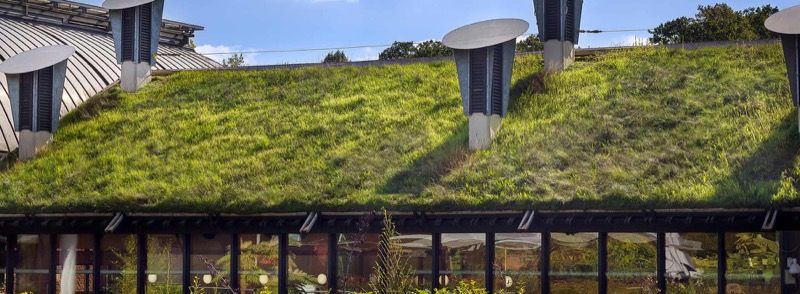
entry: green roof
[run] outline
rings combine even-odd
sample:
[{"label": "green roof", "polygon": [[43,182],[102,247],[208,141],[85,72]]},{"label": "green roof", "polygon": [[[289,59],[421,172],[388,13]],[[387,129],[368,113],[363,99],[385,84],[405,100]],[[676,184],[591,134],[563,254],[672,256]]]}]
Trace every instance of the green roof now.
[{"label": "green roof", "polygon": [[531,55],[518,57],[514,68],[513,103],[490,150],[472,152],[467,149],[467,121],[462,112],[455,67],[452,62],[364,67],[305,68],[246,71],[184,72],[156,80],[137,94],[124,94],[113,88],[66,117],[52,144],[33,161],[15,164],[0,175],[0,213],[145,211],[242,213],[306,211],[359,211],[376,209],[442,211],[529,209],[640,209],[790,207],[800,206],[800,145],[796,109],[792,106],[782,52],[778,44],[693,50],[637,49],[613,53],[578,62],[564,73],[548,76],[540,75],[541,57]]}]

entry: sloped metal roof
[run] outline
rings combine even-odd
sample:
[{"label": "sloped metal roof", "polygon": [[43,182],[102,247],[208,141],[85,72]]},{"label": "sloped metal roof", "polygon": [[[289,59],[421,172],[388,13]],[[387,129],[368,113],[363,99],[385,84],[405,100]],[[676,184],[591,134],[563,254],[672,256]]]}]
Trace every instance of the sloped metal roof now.
[{"label": "sloped metal roof", "polygon": [[[55,45],[70,45],[76,49],[75,54],[69,59],[62,106],[60,112],[62,116],[120,79],[120,66],[116,64],[113,41],[110,34],[73,29],[67,27],[33,23],[17,19],[0,17],[0,61],[4,61],[12,56],[34,48]],[[219,67],[218,63],[189,49],[161,44],[157,56],[156,70],[174,70],[212,68]],[[18,136],[13,130],[13,121],[5,76],[0,74],[0,152],[10,152],[17,148]]]}]

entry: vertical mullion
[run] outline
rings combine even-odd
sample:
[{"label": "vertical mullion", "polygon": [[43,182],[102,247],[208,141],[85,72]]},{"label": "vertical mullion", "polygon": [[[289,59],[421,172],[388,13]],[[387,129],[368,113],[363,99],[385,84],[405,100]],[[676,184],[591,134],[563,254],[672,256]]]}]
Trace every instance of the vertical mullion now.
[{"label": "vertical mullion", "polygon": [[92,261],[93,262],[92,273],[93,277],[92,281],[92,285],[93,293],[98,294],[102,292],[100,289],[101,274],[102,258],[102,242],[103,234],[94,234],[93,246]]},{"label": "vertical mullion", "polygon": [[727,271],[727,252],[725,246],[725,233],[723,232],[718,233],[717,244],[718,259],[717,272],[717,293],[725,294],[727,285],[726,275]]},{"label": "vertical mullion", "polygon": [[278,294],[288,294],[288,234],[282,232],[279,236],[279,260],[278,283]]},{"label": "vertical mullion", "polygon": [[[787,276],[788,272],[787,266],[788,250],[788,241],[785,232],[777,232],[778,236],[779,256],[779,265],[781,269],[780,274],[780,281],[786,281]],[[787,294],[792,292],[791,286],[784,282],[781,282],[781,294]]]},{"label": "vertical mullion", "polygon": [[191,292],[192,279],[191,272],[191,234],[187,233],[183,235],[183,247],[182,270],[182,286],[184,294],[190,294]]},{"label": "vertical mullion", "polygon": [[239,235],[240,234],[234,233],[231,236],[231,245],[230,268],[230,275],[231,283],[230,285],[234,292],[235,293],[240,293],[240,278],[239,267],[241,251],[241,247]]},{"label": "vertical mullion", "polygon": [[485,287],[488,293],[494,293],[494,273],[495,251],[495,233],[487,233],[485,239],[486,244],[485,261]]},{"label": "vertical mullion", "polygon": [[141,233],[137,235],[137,248],[136,289],[136,294],[145,294],[145,290],[147,277],[146,278],[147,262],[147,235]]},{"label": "vertical mullion", "polygon": [[431,266],[432,272],[432,292],[430,293],[435,293],[436,289],[439,288],[440,265],[441,265],[440,261],[441,257],[440,258],[441,252],[441,233],[433,233],[432,236],[432,268]]},{"label": "vertical mullion", "polygon": [[58,259],[57,249],[58,245],[58,235],[54,234],[50,234],[50,240],[49,244],[50,248],[49,257],[50,260],[48,270],[48,287],[47,293],[52,294],[56,294],[56,275]]},{"label": "vertical mullion", "polygon": [[329,293],[338,293],[338,233],[331,233],[328,237],[328,265],[327,271],[328,277]]},{"label": "vertical mullion", "polygon": [[658,232],[657,235],[657,285],[660,293],[666,293],[666,241],[664,232]]},{"label": "vertical mullion", "polygon": [[14,293],[14,275],[15,277],[14,270],[16,263],[16,259],[17,235],[13,234],[11,235],[7,235],[6,252],[6,290],[9,293]]},{"label": "vertical mullion", "polygon": [[598,285],[599,293],[604,294],[608,292],[608,278],[607,274],[608,266],[608,233],[600,232],[598,238]]},{"label": "vertical mullion", "polygon": [[540,280],[541,294],[550,294],[550,278],[549,274],[550,268],[550,232],[542,232],[541,235],[540,260],[540,273],[541,275]]}]

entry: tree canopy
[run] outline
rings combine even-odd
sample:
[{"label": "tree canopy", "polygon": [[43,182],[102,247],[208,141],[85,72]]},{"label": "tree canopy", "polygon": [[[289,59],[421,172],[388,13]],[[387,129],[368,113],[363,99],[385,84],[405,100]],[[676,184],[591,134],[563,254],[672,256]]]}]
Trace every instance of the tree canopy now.
[{"label": "tree canopy", "polygon": [[526,38],[518,42],[517,43],[516,48],[517,52],[531,52],[540,51],[544,50],[544,44],[537,35],[531,35]]},{"label": "tree canopy", "polygon": [[770,5],[736,11],[726,4],[705,5],[698,6],[698,12],[694,18],[682,17],[663,23],[650,32],[654,36],[649,40],[654,43],[667,44],[710,41],[743,40],[769,39],[774,36],[764,26],[764,21],[771,15],[778,12],[777,8]]},{"label": "tree canopy", "polygon": [[349,61],[348,57],[346,55],[343,51],[339,50],[337,50],[333,52],[329,52],[326,56],[323,61],[323,63],[345,63]]}]

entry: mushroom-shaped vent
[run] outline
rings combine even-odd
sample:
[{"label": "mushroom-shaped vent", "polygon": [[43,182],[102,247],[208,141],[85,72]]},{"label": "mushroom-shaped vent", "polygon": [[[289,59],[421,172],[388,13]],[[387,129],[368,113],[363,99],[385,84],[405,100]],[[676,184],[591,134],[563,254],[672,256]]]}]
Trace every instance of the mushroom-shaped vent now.
[{"label": "mushroom-shaped vent", "polygon": [[516,38],[528,31],[529,25],[526,21],[517,19],[495,19],[464,26],[449,33],[443,38],[443,43],[447,46],[454,49],[464,110],[466,115],[481,113],[487,115],[497,115],[504,117],[507,111],[510,91],[511,76],[515,52]]},{"label": "mushroom-shaped vent", "polygon": [[128,61],[136,63],[148,63],[155,66],[156,61],[153,57],[157,50],[159,39],[162,19],[164,0],[106,0],[103,4],[104,7],[110,10],[110,19],[118,62],[121,63]]},{"label": "mushroom-shaped vent", "polygon": [[38,48],[18,54],[0,64],[0,72],[5,73],[8,84],[15,130],[19,132],[25,131],[54,133],[57,129],[59,122],[63,91],[68,59],[75,51],[72,47],[63,45]]},{"label": "mushroom-shaped vent", "polygon": [[798,49],[800,46],[800,6],[795,6],[779,12],[768,18],[765,23],[766,28],[773,32],[778,33],[781,37],[790,84],[794,105],[796,106],[800,105],[800,55],[800,50]]},{"label": "mushroom-shaped vent", "polygon": [[579,38],[580,24],[583,0],[534,0],[534,5],[540,40],[545,41],[554,40],[561,41],[569,41],[577,45]]}]

